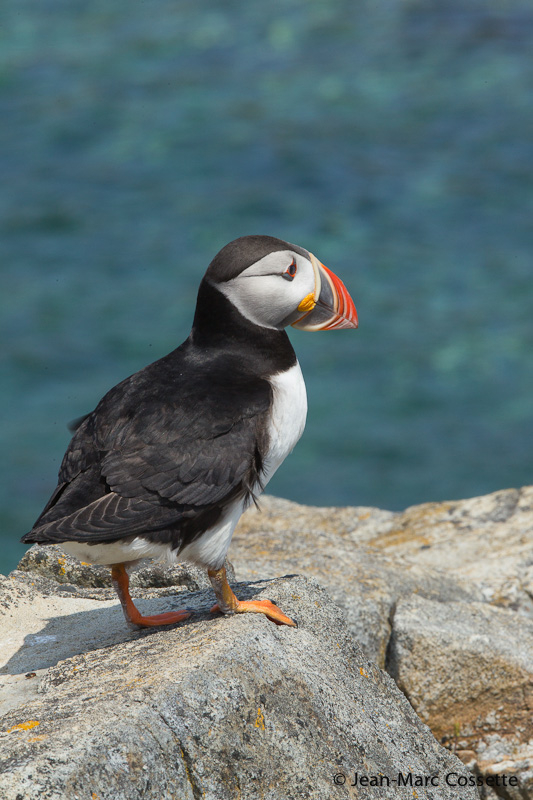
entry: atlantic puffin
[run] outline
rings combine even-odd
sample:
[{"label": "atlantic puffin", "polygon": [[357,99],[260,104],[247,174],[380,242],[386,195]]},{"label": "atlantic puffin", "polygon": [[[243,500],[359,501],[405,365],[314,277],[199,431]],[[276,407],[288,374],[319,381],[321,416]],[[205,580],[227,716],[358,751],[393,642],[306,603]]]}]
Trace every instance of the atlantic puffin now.
[{"label": "atlantic puffin", "polygon": [[111,567],[112,578],[128,624],[141,627],[177,624],[191,615],[187,610],[144,616],[136,609],[129,592],[128,569],[146,556],[168,564],[184,560],[206,568],[218,602],[211,610],[229,614],[259,611],[278,624],[296,624],[270,601],[239,601],[228,584],[224,563],[235,526],[246,507],[256,499],[303,433],[307,410],[306,390],[299,363],[285,329],[289,325],[309,332],[358,327],[356,308],[342,281],[307,250],[271,236],[253,235],[232,240],[214,257],[201,281],[191,334],[177,349],[119,383],[104,396],[93,412],[80,419],[59,470],[58,485],[31,531],[22,538],[23,543],[56,544],[82,561]]}]

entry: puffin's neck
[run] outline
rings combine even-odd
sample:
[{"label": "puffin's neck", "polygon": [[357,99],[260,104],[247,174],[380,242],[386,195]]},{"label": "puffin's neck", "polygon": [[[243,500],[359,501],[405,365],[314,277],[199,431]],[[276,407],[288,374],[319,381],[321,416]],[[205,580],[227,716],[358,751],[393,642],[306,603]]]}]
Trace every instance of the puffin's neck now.
[{"label": "puffin's neck", "polygon": [[285,331],[262,327],[246,319],[219,290],[204,279],[200,285],[192,330],[189,340],[192,345],[204,350],[217,349],[237,356],[245,363],[250,360],[254,363],[254,370],[259,370],[261,375],[266,376],[287,370],[297,363],[295,352]]}]

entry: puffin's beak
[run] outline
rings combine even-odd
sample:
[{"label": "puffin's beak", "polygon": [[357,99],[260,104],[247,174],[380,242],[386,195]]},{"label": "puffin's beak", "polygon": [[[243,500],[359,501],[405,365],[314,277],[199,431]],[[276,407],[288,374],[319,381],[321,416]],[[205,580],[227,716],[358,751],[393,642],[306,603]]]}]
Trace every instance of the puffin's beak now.
[{"label": "puffin's beak", "polygon": [[354,303],[341,280],[318,260],[314,255],[310,253],[311,262],[315,273],[315,288],[314,293],[310,293],[298,306],[298,311],[304,313],[291,325],[296,328],[310,331],[327,330],[358,327],[358,320],[357,313]]}]

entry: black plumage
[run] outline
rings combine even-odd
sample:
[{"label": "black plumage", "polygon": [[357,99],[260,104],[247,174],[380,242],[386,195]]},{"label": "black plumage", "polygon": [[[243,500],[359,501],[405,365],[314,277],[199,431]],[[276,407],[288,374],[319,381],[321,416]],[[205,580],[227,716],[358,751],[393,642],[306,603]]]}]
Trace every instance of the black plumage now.
[{"label": "black plumage", "polygon": [[193,327],[189,338],[174,351],[118,384],[106,394],[92,413],[83,418],[64,456],[55,492],[30,533],[22,539],[27,543],[84,542],[90,544],[107,543],[139,535],[180,550],[217,522],[230,501],[252,495],[254,486],[260,486],[264,455],[268,448],[267,419],[272,392],[267,375],[296,363],[295,353],[284,330],[261,330],[244,318],[215,287],[205,280],[201,284]]}]

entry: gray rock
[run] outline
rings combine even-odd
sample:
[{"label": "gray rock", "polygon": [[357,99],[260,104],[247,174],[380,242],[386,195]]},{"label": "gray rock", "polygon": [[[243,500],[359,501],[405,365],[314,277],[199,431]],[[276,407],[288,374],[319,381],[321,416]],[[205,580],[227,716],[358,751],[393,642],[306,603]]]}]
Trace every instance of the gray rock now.
[{"label": "gray rock", "polygon": [[[387,607],[386,593],[382,596],[380,583],[387,587],[392,580],[395,588],[390,594],[396,599],[412,591],[441,600],[473,599],[483,600],[533,618],[533,486],[499,491],[485,496],[450,502],[421,504],[396,513],[363,507],[335,508],[314,508],[271,497],[261,497],[261,512],[252,507],[243,515],[233,538],[231,555],[238,577],[248,579],[256,574],[275,576],[292,570],[316,576],[328,588],[335,586],[349,600],[343,604],[349,606],[354,583],[363,581],[370,591],[377,589],[379,597]],[[359,559],[366,557],[366,563],[353,575]],[[358,638],[365,631],[353,629]],[[444,582],[439,585],[437,575]]]},{"label": "gray rock", "polygon": [[[251,508],[243,517],[235,533],[231,554],[239,578],[252,579],[257,575],[274,577],[295,570],[317,578],[344,610],[351,633],[375,662],[384,667],[389,641],[392,653],[406,631],[395,629],[405,619],[396,609],[413,602],[412,631],[419,630],[416,664],[408,644],[387,662],[394,676],[407,675],[420,682],[420,691],[415,692],[405,678],[401,682],[413,705],[435,732],[474,770],[483,776],[520,775],[520,788],[507,787],[505,797],[533,798],[533,760],[531,720],[533,709],[525,673],[519,670],[533,664],[533,646],[527,620],[533,620],[533,486],[519,490],[511,489],[461,501],[423,504],[397,514],[369,508],[311,508],[273,498],[261,498],[263,513]],[[471,711],[480,710],[479,730],[473,726],[460,748],[454,726],[442,727],[448,718],[455,719],[449,705],[462,698],[470,681],[480,689],[480,701],[472,688]],[[432,623],[428,609],[441,609],[437,619],[453,619],[456,625],[443,628],[449,640],[441,655],[437,639],[423,639]],[[443,654],[449,656],[452,651],[464,652],[460,666],[450,669]],[[463,651],[465,630],[471,636],[481,635],[478,652],[469,645]],[[502,648],[495,643],[501,633],[490,633],[481,609],[502,633]],[[514,677],[507,702],[504,675]],[[506,624],[497,625],[499,608],[505,611]],[[522,653],[522,668],[517,668],[517,652]],[[438,693],[432,702],[431,686]],[[522,637],[522,646],[512,642]],[[485,632],[476,632],[477,623]]]},{"label": "gray rock", "polygon": [[[457,789],[447,785],[445,776],[452,774],[468,782],[469,772],[455,756],[439,745],[391,679],[364,655],[347,630],[341,613],[317,583],[297,576],[236,587],[239,597],[269,597],[299,622],[298,629],[278,627],[261,615],[248,614],[227,618],[207,613],[213,599],[211,591],[178,596],[175,603],[196,609],[195,616],[175,628],[128,632],[116,601],[43,593],[21,573],[14,573],[0,585],[0,600],[4,613],[2,652],[7,660],[0,679],[14,678],[22,685],[18,702],[2,713],[0,743],[0,796],[9,800],[97,798],[103,800],[180,798],[193,800],[325,798],[425,798],[458,800]],[[169,597],[140,601],[153,613],[169,603]],[[468,785],[459,792],[462,800],[478,797],[476,788]],[[414,789],[427,776],[440,785]],[[399,774],[413,785],[398,787]],[[358,786],[350,786],[357,772]]]},{"label": "gray rock", "polygon": [[[506,797],[533,797],[533,761],[529,683],[531,670],[527,660],[531,642],[527,620],[533,618],[533,487],[500,491],[484,497],[445,503],[429,503],[397,513],[368,508],[313,508],[270,497],[261,498],[261,513],[252,508],[244,515],[236,531],[231,552],[240,578],[250,581],[297,571],[318,579],[344,611],[351,636],[380,667],[386,665],[408,695],[414,707],[448,748],[455,750],[474,772],[486,777],[516,774],[520,781],[519,787],[497,788]],[[56,630],[53,653],[39,638],[46,612],[35,618],[35,608],[27,596],[16,601],[33,621],[32,653],[41,656],[41,670],[86,651],[82,639],[74,646],[79,616],[88,601],[98,601],[100,608],[116,608],[116,598],[107,583],[109,572],[100,577],[86,572],[84,566],[51,548],[33,548],[21,565],[30,572],[13,574],[20,591],[47,597],[57,614],[50,626],[75,626],[65,641]],[[184,605],[183,592],[206,587],[206,575],[178,567],[171,574],[152,564],[131,576],[134,596],[142,602],[158,602],[157,611],[168,607],[168,596],[182,594],[171,602]],[[84,616],[85,634],[95,637],[95,648],[127,640],[122,618],[117,610],[103,633],[98,616]],[[6,709],[28,698],[29,683],[11,674],[0,689],[0,701]],[[417,633],[418,663],[414,664],[408,637]],[[461,698],[466,715],[456,720],[454,698]],[[13,641],[23,644],[15,627],[6,624]],[[493,623],[502,646],[496,645],[489,629]],[[490,787],[483,786],[484,798],[494,796]],[[523,643],[513,651],[513,638]],[[446,668],[449,657],[457,668]],[[443,625],[445,619],[455,620],[452,626]]]},{"label": "gray rock", "polygon": [[517,774],[520,782],[513,797],[533,797],[533,749],[529,743],[533,741],[533,622],[513,612],[480,603],[439,603],[420,597],[412,596],[397,605],[388,655],[387,668],[420,716],[430,727],[439,740],[450,745],[464,761],[473,765],[483,774]]},{"label": "gray rock", "polygon": [[332,598],[344,611],[350,629],[369,657],[383,668],[391,629],[391,618],[398,599],[415,592],[437,600],[482,599],[481,592],[474,587],[461,585],[454,577],[434,568],[420,565],[398,553],[391,557],[376,547],[369,546],[366,542],[389,531],[400,515],[368,508],[313,508],[265,496],[261,501],[261,510],[251,509],[244,515],[235,533],[231,549],[232,557],[239,578],[249,580],[262,576],[274,577],[295,571],[315,578],[326,587]]}]

